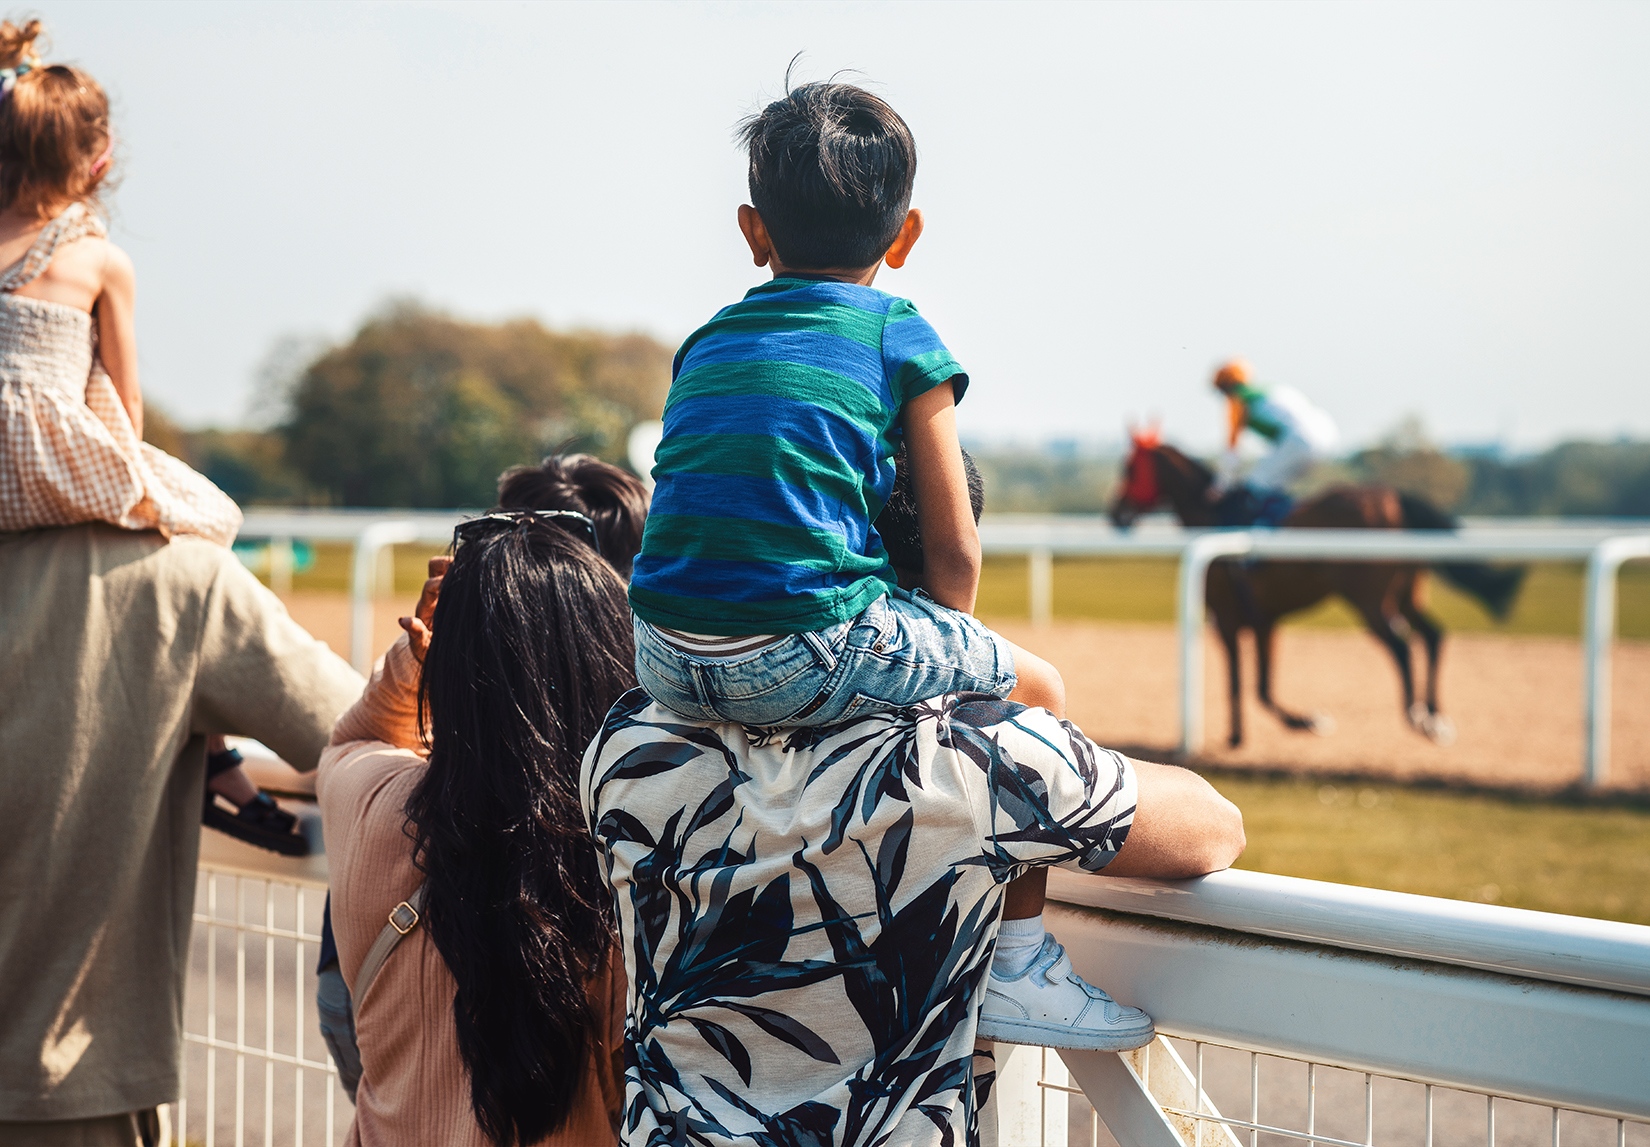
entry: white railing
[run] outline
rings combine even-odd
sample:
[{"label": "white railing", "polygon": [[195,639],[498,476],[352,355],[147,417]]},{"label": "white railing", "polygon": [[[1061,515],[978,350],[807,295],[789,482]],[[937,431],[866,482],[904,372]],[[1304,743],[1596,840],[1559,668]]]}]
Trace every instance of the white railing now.
[{"label": "white railing", "polygon": [[368,673],[374,658],[372,598],[377,594],[379,565],[385,551],[398,544],[422,543],[444,548],[451,540],[455,525],[478,512],[461,510],[411,511],[353,510],[323,511],[285,510],[247,512],[239,536],[243,539],[267,540],[271,544],[270,581],[279,592],[290,588],[293,541],[346,541],[353,546],[350,587],[351,605],[350,661],[358,671]]},{"label": "white railing", "polygon": [[[272,1145],[342,1144],[353,1112],[320,1035],[315,1000],[320,917],[328,886],[325,855],[291,859],[264,853],[215,832],[204,831],[184,1015],[182,1091],[172,1121],[177,1143],[242,1146],[249,1142]],[[305,815],[307,835],[319,845],[318,816],[311,810]]]},{"label": "white railing", "polygon": [[[1584,560],[1587,564],[1584,600],[1583,762],[1589,786],[1607,781],[1610,749],[1611,671],[1619,567],[1629,559],[1650,557],[1650,526],[1623,521],[1547,522],[1537,519],[1469,519],[1458,532],[1329,530],[1186,531],[1154,519],[1129,532],[1117,531],[1101,516],[986,516],[981,523],[982,547],[987,554],[1028,556],[1032,622],[1045,624],[1052,616],[1052,574],[1054,556],[1159,556],[1179,559],[1177,622],[1179,635],[1181,752],[1192,756],[1204,745],[1203,682],[1204,585],[1209,565],[1221,556],[1338,561],[1507,561]],[[353,544],[350,661],[364,673],[373,661],[372,605],[380,559],[387,547],[415,542],[445,547],[455,525],[472,511],[255,511],[247,514],[241,537],[271,540],[271,584],[290,577],[292,540],[344,540]]]},{"label": "white railing", "polygon": [[[1555,1146],[1586,1128],[1590,1142],[1625,1144],[1629,1128],[1650,1135],[1650,928],[1234,871],[1178,882],[1051,874],[1049,921],[1083,975],[1155,1016],[1163,1039],[1127,1056],[1017,1049],[1000,1066],[1001,1147],[1070,1147],[1097,1142],[1089,1117],[1127,1147],[1255,1143],[1260,1134],[1319,1144],[1496,1142],[1496,1120],[1520,1119],[1525,1143],[1533,1119]],[[1081,1104],[1064,1102],[1079,1090],[1092,1105]]]},{"label": "white railing", "polygon": [[1211,562],[1225,556],[1320,561],[1458,561],[1587,560],[1588,575],[1584,592],[1584,760],[1587,784],[1597,786],[1607,779],[1610,717],[1610,662],[1614,641],[1618,567],[1631,558],[1650,557],[1650,532],[1601,538],[1496,536],[1487,530],[1477,536],[1414,531],[1312,530],[1210,531],[1188,540],[1181,556],[1177,595],[1178,624],[1180,637],[1182,753],[1198,753],[1203,747],[1203,639],[1206,575]]},{"label": "white railing", "polygon": [[981,521],[982,546],[988,554],[1028,555],[1033,623],[1046,623],[1051,617],[1053,556],[1150,556],[1178,558],[1177,627],[1179,636],[1181,753],[1192,756],[1204,746],[1203,675],[1204,588],[1209,565],[1223,557],[1271,558],[1276,560],[1425,562],[1466,561],[1585,561],[1584,616],[1583,760],[1588,785],[1602,785],[1608,776],[1610,717],[1610,665],[1616,624],[1617,574],[1624,561],[1650,556],[1650,523],[1595,521],[1572,523],[1534,519],[1469,519],[1459,531],[1287,530],[1183,530],[1165,525],[1160,519],[1132,532],[1117,531],[1098,516],[987,518]]},{"label": "white railing", "polygon": [[[1050,874],[1048,920],[1083,975],[1155,1016],[1163,1039],[1126,1057],[998,1046],[999,1147],[1099,1147],[1107,1136],[1124,1147],[1195,1147],[1283,1141],[1345,1145],[1496,1142],[1494,1128],[1542,1126],[1541,1142],[1626,1144],[1629,1129],[1650,1138],[1650,928],[1646,927],[1233,871],[1190,882]],[[175,1123],[179,1143],[340,1143],[352,1113],[321,1043],[313,1004],[318,917],[327,875],[325,855],[285,860],[206,832],[185,1016],[186,1077]]]}]

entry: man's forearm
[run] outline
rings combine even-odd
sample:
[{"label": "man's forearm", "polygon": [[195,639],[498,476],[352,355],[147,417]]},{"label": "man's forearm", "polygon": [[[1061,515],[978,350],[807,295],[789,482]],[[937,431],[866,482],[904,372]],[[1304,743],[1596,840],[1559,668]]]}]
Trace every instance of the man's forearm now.
[{"label": "man's forearm", "polygon": [[1246,844],[1241,811],[1197,774],[1179,767],[1134,761],[1139,790],[1134,821],[1121,851],[1100,873],[1106,876],[1147,876],[1163,878],[1187,878],[1227,868],[1240,856]]}]

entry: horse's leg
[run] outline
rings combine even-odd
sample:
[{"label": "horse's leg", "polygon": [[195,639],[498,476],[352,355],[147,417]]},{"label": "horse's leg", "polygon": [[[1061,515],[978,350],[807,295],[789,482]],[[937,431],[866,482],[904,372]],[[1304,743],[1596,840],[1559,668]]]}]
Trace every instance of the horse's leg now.
[{"label": "horse's leg", "polygon": [[1420,579],[1423,575],[1418,572],[1398,596],[1398,605],[1413,631],[1420,636],[1426,648],[1427,658],[1426,711],[1420,727],[1435,743],[1448,744],[1454,741],[1454,727],[1452,722],[1440,714],[1438,701],[1439,667],[1444,631],[1442,625],[1422,608],[1419,598]]},{"label": "horse's leg", "polygon": [[1256,625],[1254,630],[1257,662],[1257,691],[1262,704],[1291,730],[1310,730],[1324,735],[1333,730],[1333,721],[1325,714],[1302,715],[1292,712],[1274,701],[1271,694],[1271,667],[1276,631],[1276,619],[1266,619]]},{"label": "horse's leg", "polygon": [[1232,749],[1241,746],[1243,739],[1241,700],[1241,666],[1239,637],[1241,629],[1234,618],[1219,617],[1217,623],[1227,660],[1229,689],[1230,728],[1228,743]]},{"label": "horse's leg", "polygon": [[1393,657],[1399,673],[1403,692],[1403,711],[1411,726],[1421,730],[1421,722],[1414,706],[1414,685],[1411,653],[1406,634],[1398,629],[1399,615],[1397,609],[1389,607],[1391,582],[1378,593],[1361,593],[1349,599],[1360,614],[1369,632],[1385,645]]}]

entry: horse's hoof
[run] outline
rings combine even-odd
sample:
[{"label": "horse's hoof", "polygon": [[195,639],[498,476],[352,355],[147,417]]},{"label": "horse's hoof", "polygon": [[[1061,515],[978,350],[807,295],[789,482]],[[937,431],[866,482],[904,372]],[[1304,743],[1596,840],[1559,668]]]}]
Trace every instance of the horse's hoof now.
[{"label": "horse's hoof", "polygon": [[1334,734],[1337,728],[1337,723],[1331,714],[1321,711],[1315,711],[1308,716],[1306,727],[1316,735],[1326,737]]},{"label": "horse's hoof", "polygon": [[1429,714],[1423,723],[1421,731],[1435,744],[1441,747],[1448,747],[1456,741],[1456,730],[1452,720],[1440,714]]}]

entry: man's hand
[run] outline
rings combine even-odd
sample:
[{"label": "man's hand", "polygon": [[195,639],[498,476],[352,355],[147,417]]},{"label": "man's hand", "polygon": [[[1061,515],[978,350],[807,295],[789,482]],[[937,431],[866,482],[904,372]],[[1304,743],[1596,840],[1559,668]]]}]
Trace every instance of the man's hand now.
[{"label": "man's hand", "polygon": [[433,616],[443,579],[452,559],[447,556],[438,556],[430,559],[428,566],[429,577],[424,584],[413,615],[400,617],[399,624],[408,633],[410,647],[416,660],[422,664],[428,650],[432,634]]}]

